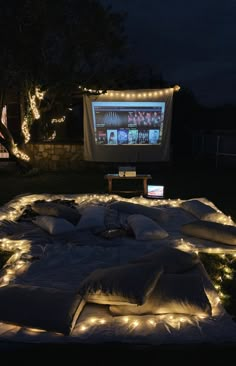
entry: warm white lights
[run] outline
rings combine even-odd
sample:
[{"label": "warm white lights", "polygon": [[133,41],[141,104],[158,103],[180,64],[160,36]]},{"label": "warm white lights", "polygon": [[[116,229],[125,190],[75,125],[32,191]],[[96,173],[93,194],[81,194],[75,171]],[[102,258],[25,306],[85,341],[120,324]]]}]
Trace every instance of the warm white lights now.
[{"label": "warm white lights", "polygon": [[[123,331],[144,334],[144,332],[153,332],[153,328],[158,331],[164,328],[170,333],[189,325],[193,325],[199,327],[203,322],[211,321],[212,318],[200,313],[194,316],[191,315],[173,314],[135,316],[134,315],[113,317],[110,315],[99,316],[95,312],[94,316],[83,317],[83,320],[78,319],[76,326],[76,331],[86,337],[88,332],[96,327],[102,328],[108,326],[113,323]],[[179,207],[183,201],[182,199],[164,200],[150,200],[143,197],[124,198],[117,195],[99,194],[81,194],[69,195],[59,194],[55,195],[47,194],[34,194],[30,195],[19,196],[0,209],[0,224],[7,220],[15,222],[23,212],[25,207],[37,200],[43,200],[50,201],[58,199],[73,199],[76,205],[80,205],[92,203],[107,203],[115,200],[126,201],[139,204],[146,206],[157,206]],[[212,317],[216,316],[220,314],[222,301],[227,297],[222,291],[222,284],[225,279],[231,279],[233,276],[233,272],[229,264],[236,259],[236,253],[231,254],[228,262],[227,250],[222,254],[222,248],[197,248],[195,244],[190,241],[183,238],[179,238],[171,242],[174,246],[182,250],[198,253],[202,249],[206,252],[217,254],[222,258],[224,263],[215,279],[214,284],[218,294],[217,297],[215,291],[206,291],[208,297],[212,307]],[[12,282],[21,273],[28,269],[31,263],[31,242],[24,239],[20,240],[3,237],[0,240],[0,249],[13,253],[1,271],[0,280],[0,287],[5,286]],[[234,224],[230,218],[221,213],[220,221]]]},{"label": "warm white lights", "polygon": [[36,97],[36,95],[31,96],[29,92],[29,100],[31,109],[34,119],[40,119],[40,115],[39,110],[37,106]]},{"label": "warm white lights", "polygon": [[30,139],[29,124],[27,117],[25,116],[23,120],[23,122],[21,128],[24,138],[24,142],[27,143],[28,143]]},{"label": "warm white lights", "polygon": [[63,116],[60,118],[53,118],[51,121],[51,123],[56,124],[63,123],[65,121],[66,117],[67,116]]},{"label": "warm white lights", "polygon": [[180,90],[180,85],[176,85],[173,87],[163,89],[159,89],[151,91],[145,91],[141,92],[140,90],[136,91],[136,92],[128,90],[126,91],[119,91],[109,90],[105,93],[101,90],[97,90],[86,88],[87,87],[78,86],[78,88],[84,92],[88,92],[92,94],[97,94],[101,95],[101,93],[103,97],[114,98],[114,97],[119,98],[125,98],[129,99],[134,98],[132,99],[138,98],[142,98],[146,99],[151,98],[149,99],[156,97],[171,94]]},{"label": "warm white lights", "polygon": [[123,91],[117,92],[111,91],[107,91],[107,92],[103,94],[103,99],[104,97],[109,98],[113,98],[115,97],[119,99],[119,98],[134,99],[138,98],[139,99],[150,99],[163,96],[163,95],[167,95],[172,94],[175,89],[173,88],[165,88],[167,89],[162,89],[150,91],[148,92],[146,91],[140,92],[140,90],[136,91],[138,92]]},{"label": "warm white lights", "polygon": [[15,144],[13,148],[13,154],[18,158],[22,160],[29,161],[30,159],[30,157],[26,154],[19,150],[16,144]]}]

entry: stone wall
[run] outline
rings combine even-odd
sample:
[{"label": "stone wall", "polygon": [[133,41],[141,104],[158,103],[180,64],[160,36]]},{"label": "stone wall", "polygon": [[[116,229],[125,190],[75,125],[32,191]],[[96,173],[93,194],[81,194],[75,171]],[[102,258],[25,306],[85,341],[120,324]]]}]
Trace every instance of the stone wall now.
[{"label": "stone wall", "polygon": [[68,170],[75,170],[79,168],[84,165],[83,150],[83,144],[67,144],[59,143],[61,144],[49,143],[35,143],[33,144],[27,144],[27,154],[31,157],[32,165],[36,168],[47,171]]}]

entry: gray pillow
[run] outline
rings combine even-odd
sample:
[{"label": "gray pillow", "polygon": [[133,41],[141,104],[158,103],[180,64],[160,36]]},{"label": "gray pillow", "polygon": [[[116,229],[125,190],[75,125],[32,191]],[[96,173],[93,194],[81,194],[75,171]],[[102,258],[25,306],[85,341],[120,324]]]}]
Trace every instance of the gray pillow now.
[{"label": "gray pillow", "polygon": [[208,221],[197,220],[191,223],[186,224],[182,225],[181,230],[183,234],[195,237],[212,241],[230,245],[236,245],[236,226],[230,225],[226,225],[219,223]]},{"label": "gray pillow", "polygon": [[108,268],[94,270],[81,284],[79,291],[80,295],[84,297],[86,301],[101,304],[143,304],[158,280],[162,272],[162,266],[147,262],[145,263],[129,264]]},{"label": "gray pillow", "polygon": [[118,211],[130,214],[141,214],[150,218],[157,222],[165,222],[168,218],[164,210],[160,208],[156,208],[139,204],[131,203],[132,202],[119,201],[115,201],[110,204],[110,208],[112,208],[118,210]]},{"label": "gray pillow", "polygon": [[216,221],[221,218],[221,213],[216,210],[212,207],[196,199],[190,199],[192,200],[188,200],[181,203],[180,207],[187,211],[199,219],[203,220],[212,221]]},{"label": "gray pillow", "polygon": [[176,313],[192,315],[212,315],[211,305],[204,289],[201,276],[197,274],[186,273],[188,274],[164,274],[161,276],[154,289],[144,304],[140,306],[131,305],[125,306],[110,306],[109,309],[113,315],[128,315],[161,314]]},{"label": "gray pillow", "polygon": [[35,224],[50,234],[55,235],[62,234],[75,231],[77,227],[70,222],[62,218],[55,217],[51,216],[37,216],[31,221]]},{"label": "gray pillow", "polygon": [[128,224],[131,228],[137,240],[146,240],[163,239],[167,237],[168,237],[168,233],[156,222],[151,219],[150,218],[140,214],[134,214],[127,217]]},{"label": "gray pillow", "polygon": [[47,216],[53,216],[63,218],[75,225],[77,224],[81,216],[77,209],[69,207],[65,205],[59,203],[44,201],[35,201],[31,206],[32,210],[36,213],[40,215]]},{"label": "gray pillow", "polygon": [[85,302],[78,293],[51,288],[16,284],[0,287],[0,321],[25,327],[40,329],[52,332],[62,333],[68,336],[72,331],[77,319],[85,304]]},{"label": "gray pillow", "polygon": [[181,250],[174,248],[166,246],[161,246],[156,250],[150,253],[140,257],[132,261],[132,263],[153,262],[158,266],[162,266],[164,273],[181,273],[192,269],[195,265],[199,263],[199,258],[197,254],[193,252],[185,252]]}]

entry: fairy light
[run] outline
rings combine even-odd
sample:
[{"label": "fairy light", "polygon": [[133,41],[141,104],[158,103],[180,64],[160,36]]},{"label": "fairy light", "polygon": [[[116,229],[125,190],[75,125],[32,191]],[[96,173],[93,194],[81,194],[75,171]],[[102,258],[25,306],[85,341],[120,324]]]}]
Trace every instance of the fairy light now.
[{"label": "fairy light", "polygon": [[41,100],[43,99],[46,92],[45,91],[41,91],[39,87],[36,87],[35,90],[35,94],[38,99]]},{"label": "fairy light", "polygon": [[67,116],[63,116],[60,118],[55,118],[51,119],[51,123],[53,124],[57,124],[62,123],[65,121],[66,117]]},{"label": "fairy light", "polygon": [[31,136],[30,135],[29,129],[28,125],[29,126],[27,117],[25,116],[23,120],[23,122],[21,128],[24,138],[24,142],[26,143],[29,142]]},{"label": "fairy light", "polygon": [[103,92],[103,90],[95,89],[87,88],[80,85],[78,87],[81,91],[86,92],[88,92],[92,94],[102,94]]},{"label": "fairy light", "polygon": [[35,120],[36,118],[36,120],[40,119],[40,114],[36,104],[36,95],[31,96],[29,92],[29,98],[30,106]]},{"label": "fairy light", "polygon": [[29,161],[30,159],[30,157],[26,154],[19,150],[16,144],[15,143],[12,150],[14,155],[18,158],[22,160]]},{"label": "fairy light", "polygon": [[125,98],[129,99],[131,98],[135,99],[136,98],[140,99],[141,98],[146,99],[150,99],[163,96],[164,95],[170,95],[174,92],[176,92],[180,90],[180,88],[177,84],[176,86],[168,88],[155,90],[150,91],[148,90],[142,92],[139,90],[136,91],[131,93],[130,90],[124,91],[116,91],[110,90],[103,94],[103,97],[112,98],[110,97]]},{"label": "fairy light", "polygon": [[56,131],[54,131],[51,136],[49,136],[47,140],[49,140],[50,141],[55,139],[56,137]]},{"label": "fairy light", "polygon": [[[137,316],[139,317],[129,316],[119,317],[120,324],[131,331],[135,331],[138,327],[142,332],[142,327],[155,327],[164,324],[171,332],[171,328],[175,329],[179,329],[189,324],[197,324],[201,321],[206,321],[210,316],[200,313],[194,316],[179,314],[166,314],[147,317]],[[5,286],[12,281],[20,272],[25,270],[30,264],[29,258],[31,258],[29,254],[31,246],[30,240],[12,240],[8,238],[0,238],[0,249],[14,252],[1,271],[0,286]],[[231,279],[234,272],[228,264],[232,263],[236,258],[236,254],[226,255],[221,253],[217,254],[224,263],[219,266],[220,274],[217,270],[216,285],[218,296],[216,296],[214,291],[205,291],[212,306],[212,310],[213,316],[219,314],[221,302],[227,299],[228,295],[223,293],[221,284],[224,278]],[[32,194],[18,197],[14,199],[0,211],[0,220],[15,220],[21,215],[26,206],[37,200],[42,199],[48,201],[65,198],[65,195],[37,194]],[[93,202],[95,200],[98,202],[110,202],[119,199],[124,201],[143,202],[147,206],[151,206],[149,201],[142,197],[136,197],[132,199],[122,198],[116,195],[92,194],[69,195],[69,197],[75,200],[76,204]],[[109,317],[96,317],[92,316],[81,324],[78,323],[78,330],[81,332],[89,331],[89,327],[101,327],[112,319]],[[177,242],[187,249],[192,250],[191,243],[182,238]],[[183,202],[179,199],[174,200],[166,200],[168,205],[174,207],[178,206]],[[159,203],[157,200],[154,206],[163,205],[162,199]],[[197,249],[193,250],[198,253]]]}]

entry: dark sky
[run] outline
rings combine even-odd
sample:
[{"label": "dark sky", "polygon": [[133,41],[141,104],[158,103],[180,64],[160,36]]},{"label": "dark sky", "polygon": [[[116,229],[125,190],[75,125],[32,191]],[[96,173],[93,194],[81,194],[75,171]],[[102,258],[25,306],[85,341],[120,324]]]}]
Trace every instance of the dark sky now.
[{"label": "dark sky", "polygon": [[131,56],[144,65],[150,65],[155,73],[161,72],[163,77],[171,85],[178,84],[191,89],[199,102],[208,106],[221,105],[227,103],[236,103],[236,0],[101,0],[106,4],[111,4],[114,10],[129,12],[126,19],[126,31],[131,49]]}]

